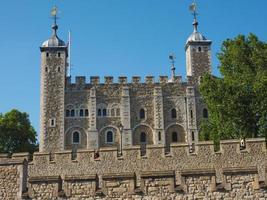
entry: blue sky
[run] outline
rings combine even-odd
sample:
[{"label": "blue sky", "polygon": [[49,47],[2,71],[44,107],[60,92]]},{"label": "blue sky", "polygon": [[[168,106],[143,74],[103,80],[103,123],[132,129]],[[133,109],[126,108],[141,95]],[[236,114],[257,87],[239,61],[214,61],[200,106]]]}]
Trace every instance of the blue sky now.
[{"label": "blue sky", "polygon": [[[125,75],[129,77],[136,75],[143,77],[147,75],[170,75],[170,68],[168,58],[169,53],[174,52],[177,58],[176,65],[177,73],[185,78],[185,55],[184,48],[185,42],[192,31],[192,16],[188,10],[191,0],[53,0],[0,0],[0,34],[1,38],[0,53],[0,112],[4,113],[15,108],[29,113],[34,127],[39,132],[40,53],[39,48],[42,42],[49,38],[51,34],[50,8],[55,4],[59,7],[60,12],[59,29],[59,37],[66,41],[68,36],[68,30],[72,31],[72,61],[73,65],[72,76],[82,75],[89,76],[98,75],[102,77],[109,75],[116,77],[120,75]],[[219,75],[216,55],[220,50],[221,42],[227,38],[232,38],[240,34],[254,33],[262,40],[267,41],[267,14],[266,10],[267,0],[198,0],[199,12],[199,30],[209,39],[213,40],[212,51],[213,74]]]}]

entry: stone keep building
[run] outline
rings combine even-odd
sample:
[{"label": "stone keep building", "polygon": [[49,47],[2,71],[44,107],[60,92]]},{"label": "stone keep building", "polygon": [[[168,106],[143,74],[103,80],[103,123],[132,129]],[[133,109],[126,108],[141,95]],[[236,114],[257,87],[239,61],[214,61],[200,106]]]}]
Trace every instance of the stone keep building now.
[{"label": "stone keep building", "polygon": [[140,77],[132,77],[132,81],[128,81],[126,77],[119,77],[117,82],[113,81],[113,77],[105,77],[105,82],[100,84],[99,77],[90,77],[90,83],[86,82],[85,77],[76,77],[75,83],[71,83],[71,77],[67,76],[68,66],[68,45],[57,36],[58,27],[56,21],[52,27],[53,31],[52,37],[43,43],[40,48],[41,52],[41,111],[40,152],[53,152],[65,150],[82,149],[98,149],[102,147],[110,147],[112,146],[120,148],[137,145],[146,146],[146,144],[160,145],[164,145],[167,152],[172,143],[185,143],[192,144],[198,141],[199,126],[202,118],[208,118],[208,111],[199,93],[198,87],[201,76],[211,72],[211,41],[206,39],[198,30],[198,23],[196,17],[193,24],[194,30],[186,42],[185,48],[186,56],[186,60],[187,82],[182,81],[182,76],[175,76],[174,67],[172,68],[173,72],[170,79],[166,76],[160,76],[158,82],[151,76],[147,76],[142,83]]}]

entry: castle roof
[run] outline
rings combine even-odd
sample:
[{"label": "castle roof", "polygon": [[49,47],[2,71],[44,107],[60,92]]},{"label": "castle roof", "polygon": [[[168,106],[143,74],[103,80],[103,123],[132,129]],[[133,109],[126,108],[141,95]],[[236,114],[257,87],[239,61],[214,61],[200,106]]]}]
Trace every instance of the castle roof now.
[{"label": "castle roof", "polygon": [[52,26],[53,32],[53,33],[50,39],[49,39],[44,42],[43,41],[42,47],[59,47],[66,46],[65,42],[62,40],[57,36],[57,31],[58,27],[56,24]]}]

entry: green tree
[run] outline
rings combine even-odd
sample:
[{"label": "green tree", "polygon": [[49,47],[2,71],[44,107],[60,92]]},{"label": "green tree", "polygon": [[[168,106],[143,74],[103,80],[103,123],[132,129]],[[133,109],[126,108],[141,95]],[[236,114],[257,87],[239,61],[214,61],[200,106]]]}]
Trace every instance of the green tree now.
[{"label": "green tree", "polygon": [[31,152],[35,151],[37,147],[36,132],[32,126],[29,120],[29,117],[27,113],[21,112],[15,109],[14,109],[4,114],[0,114],[0,152],[3,153],[27,152]]},{"label": "green tree", "polygon": [[209,110],[209,119],[202,122],[200,139],[205,140],[213,140],[217,142],[221,139],[235,139],[253,137],[266,137],[267,133],[267,43],[260,41],[255,35],[251,34],[249,36],[239,35],[238,37],[224,41],[221,50],[218,56],[220,63],[219,67],[222,77],[218,78],[208,74],[205,75],[202,80],[200,86],[200,90]]}]

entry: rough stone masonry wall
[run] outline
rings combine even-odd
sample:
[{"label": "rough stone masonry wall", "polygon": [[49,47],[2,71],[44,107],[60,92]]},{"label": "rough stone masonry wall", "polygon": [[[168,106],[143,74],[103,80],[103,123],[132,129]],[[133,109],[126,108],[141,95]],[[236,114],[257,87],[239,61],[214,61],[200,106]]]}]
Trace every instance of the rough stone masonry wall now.
[{"label": "rough stone masonry wall", "polygon": [[[0,187],[0,199],[17,199],[17,194],[23,199],[70,199],[74,200],[87,199],[133,199],[131,200],[191,199],[242,200],[240,199],[261,200],[267,199],[267,192],[266,165],[267,157],[265,139],[259,139],[255,140],[247,140],[246,149],[240,150],[239,145],[239,141],[221,141],[221,148],[219,152],[215,152],[212,143],[208,142],[199,143],[196,147],[196,151],[190,154],[188,144],[172,145],[170,150],[170,154],[164,155],[164,146],[148,146],[145,157],[140,155],[140,147],[133,147],[124,149],[122,157],[118,157],[117,149],[111,148],[102,148],[99,153],[99,157],[95,155],[93,150],[81,150],[77,152],[77,156],[73,157],[70,151],[58,152],[51,158],[50,154],[40,153],[35,153],[33,157],[33,161],[29,161],[29,155],[25,154],[15,155],[11,158],[0,158],[0,168],[1,172]],[[27,160],[28,174],[22,173],[21,164],[14,164],[18,159],[22,163],[25,158]],[[24,177],[28,177],[27,183],[22,181]]]}]

